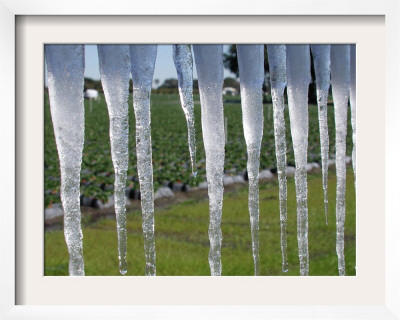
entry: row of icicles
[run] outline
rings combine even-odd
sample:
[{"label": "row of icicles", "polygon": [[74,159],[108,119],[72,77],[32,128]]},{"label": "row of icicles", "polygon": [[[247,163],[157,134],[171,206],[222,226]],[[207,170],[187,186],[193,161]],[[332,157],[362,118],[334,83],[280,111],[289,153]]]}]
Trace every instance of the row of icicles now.
[{"label": "row of icicles", "polygon": [[[279,192],[282,265],[283,272],[288,270],[286,229],[287,213],[286,147],[284,112],[284,90],[287,86],[291,134],[293,141],[296,168],[295,175],[297,206],[297,230],[300,270],[300,275],[309,275],[307,184],[308,117],[308,91],[311,78],[311,53],[313,57],[317,90],[325,214],[327,224],[327,183],[329,139],[327,121],[327,104],[328,92],[331,84],[335,110],[337,190],[336,195],[336,246],[339,275],[345,275],[344,236],[346,177],[346,138],[348,101],[350,96],[353,142],[352,162],[355,176],[356,172],[355,71],[355,45],[267,45],[272,98]],[[150,115],[150,96],[158,45],[98,45],[100,74],[108,109],[110,124],[111,153],[115,172],[115,209],[117,225],[120,274],[127,274],[127,243],[125,190],[128,165],[128,114],[129,78],[131,72],[133,85],[133,106],[135,114],[137,167],[140,185],[145,258],[145,275],[156,276],[156,258],[154,228],[154,199]],[[85,45],[45,45],[51,111],[60,163],[61,175],[61,199],[64,211],[64,232],[69,254],[69,275],[74,276],[84,276],[80,202],[80,173],[84,140],[84,109],[83,98]],[[222,91],[223,85],[223,45],[193,45],[200,94],[202,131],[205,151],[210,213],[208,237],[210,241],[209,262],[212,276],[222,275],[221,252],[222,235],[221,228],[223,197],[224,151],[225,144]],[[244,134],[247,148],[249,187],[248,205],[251,225],[252,245],[255,275],[259,275],[260,268],[259,249],[259,169],[263,122],[262,86],[264,81],[264,45],[237,45]],[[173,58],[177,71],[181,103],[187,122],[189,148],[193,174],[196,175],[196,157],[193,94],[193,63],[191,45],[173,45]]]}]

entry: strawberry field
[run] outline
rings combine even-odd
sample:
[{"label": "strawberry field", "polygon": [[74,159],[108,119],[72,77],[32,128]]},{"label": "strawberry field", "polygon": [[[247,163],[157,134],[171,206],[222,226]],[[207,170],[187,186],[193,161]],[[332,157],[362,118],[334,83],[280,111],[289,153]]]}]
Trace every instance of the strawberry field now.
[{"label": "strawberry field", "polygon": [[[196,186],[201,182],[206,180],[205,167],[205,155],[201,131],[201,114],[199,96],[195,96],[195,111],[198,173],[197,177],[192,177],[187,138],[187,130],[185,117],[181,108],[178,94],[153,94],[151,98],[152,126],[152,147],[154,182],[155,191],[161,185],[170,185],[174,183],[182,183],[183,188]],[[81,193],[85,196],[90,196],[105,202],[112,193],[114,180],[109,138],[108,112],[104,96],[100,94],[100,100],[91,102],[85,99],[85,141],[83,155],[81,178]],[[230,97],[224,104],[224,110],[228,126],[228,137],[226,145],[225,172],[228,175],[244,174],[246,169],[246,148],[243,134],[241,106],[239,97]],[[44,115],[45,119],[44,134],[45,139],[44,158],[45,177],[44,181],[45,207],[60,202],[59,192],[60,186],[59,163],[51,119],[48,96],[45,92]],[[260,169],[273,169],[276,165],[272,109],[272,104],[264,104],[264,133],[261,154]],[[135,122],[131,96],[130,95],[129,106],[130,139],[129,137],[130,162],[127,185],[132,192],[139,189],[136,167],[135,142]],[[320,162],[320,150],[317,106],[309,105],[309,139],[308,162]],[[334,158],[334,114],[333,105],[328,105],[328,119],[330,142],[330,155]],[[289,117],[286,109],[286,129],[288,165],[294,165],[294,156],[291,142]],[[350,117],[349,113],[347,141],[347,152],[350,156],[352,147]]]}]

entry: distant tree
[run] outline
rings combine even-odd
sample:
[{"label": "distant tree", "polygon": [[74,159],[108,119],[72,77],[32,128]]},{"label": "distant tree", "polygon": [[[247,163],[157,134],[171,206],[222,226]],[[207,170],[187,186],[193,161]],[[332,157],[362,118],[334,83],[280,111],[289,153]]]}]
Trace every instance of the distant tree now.
[{"label": "distant tree", "polygon": [[224,85],[222,86],[226,87],[230,87],[234,88],[238,90],[240,90],[240,84],[236,79],[229,77],[228,77],[224,79]]},{"label": "distant tree", "polygon": [[132,79],[130,79],[129,84],[129,92],[132,93],[133,91],[133,83]]},{"label": "distant tree", "polygon": [[313,104],[317,104],[318,103],[317,99],[316,86],[316,80],[315,75],[314,64],[312,54],[311,55],[311,76],[311,80],[309,88],[308,97],[308,99],[309,103]]},{"label": "distant tree", "polygon": [[87,89],[94,89],[98,91],[99,92],[103,93],[103,89],[100,80],[95,80],[90,78],[86,78],[85,76],[84,81],[84,88],[85,92]]},{"label": "distant tree", "polygon": [[160,80],[158,79],[154,79],[154,83],[156,87],[157,87],[160,82]]},{"label": "distant tree", "polygon": [[178,88],[178,80],[174,78],[168,78],[170,79],[166,79],[163,84],[159,87],[159,89],[164,88],[170,88],[168,89]]},{"label": "distant tree", "polygon": [[[224,53],[224,67],[229,70],[237,76],[235,77],[239,77],[239,72],[236,45],[230,45],[229,48],[228,53]],[[310,69],[312,79],[310,84],[309,93],[309,103],[317,104],[316,86],[315,81],[315,76],[313,60],[311,55],[311,71]],[[264,53],[264,72],[266,76],[269,72],[268,55],[266,47]],[[269,83],[264,82],[263,89],[264,93],[268,91]]]},{"label": "distant tree", "polygon": [[[236,45],[230,45],[228,51],[228,53],[224,53],[224,59],[223,57],[224,65],[225,69],[229,70],[237,76],[235,77],[239,77],[239,71],[237,55]],[[269,69],[267,53],[267,51],[265,48],[264,53],[264,73],[268,72]]]},{"label": "distant tree", "polygon": [[224,56],[223,61],[225,69],[227,69],[229,70],[236,75],[237,79],[239,76],[238,61],[237,56],[236,45],[230,45],[228,51],[228,53],[224,53]]},{"label": "distant tree", "polygon": [[[240,75],[239,76],[239,71],[237,53],[236,45],[230,45],[228,51],[228,53],[224,53],[224,57],[223,60],[225,69],[229,70],[236,75],[237,79]],[[267,52],[266,48],[265,47],[264,54],[264,73],[266,76],[269,71],[269,68]],[[270,90],[268,90],[269,84],[266,84],[264,80],[263,87],[263,92],[266,92]]]}]

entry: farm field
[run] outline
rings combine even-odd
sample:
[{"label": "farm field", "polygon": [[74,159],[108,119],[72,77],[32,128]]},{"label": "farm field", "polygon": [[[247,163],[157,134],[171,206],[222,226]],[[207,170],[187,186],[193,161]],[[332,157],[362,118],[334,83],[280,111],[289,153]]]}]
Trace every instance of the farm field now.
[{"label": "farm field", "polygon": [[[196,196],[195,191],[192,199],[156,210],[155,221],[157,260],[157,275],[209,275],[208,254],[209,246],[208,233],[208,198]],[[193,187],[205,180],[205,157],[201,131],[199,95],[194,97],[195,103],[198,174],[196,178],[192,176],[187,141],[187,127],[178,94],[162,95],[152,94],[152,139],[154,182],[155,189],[167,182],[181,182]],[[295,276],[299,274],[297,250],[296,217],[296,202],[293,176],[288,181],[288,248],[289,270],[286,274],[281,269],[278,181],[261,181],[260,186],[260,243],[261,275]],[[108,115],[104,96],[100,95],[100,101],[85,101],[85,140],[81,179],[81,192],[87,196],[93,196],[105,202],[112,193],[114,180],[109,138]],[[310,275],[337,275],[335,208],[335,196],[336,184],[335,171],[331,169],[329,173],[329,225],[325,226],[321,173],[308,174],[309,214]],[[223,275],[253,275],[250,227],[247,204],[247,183],[225,192],[222,223],[223,241],[222,253]],[[119,275],[118,268],[117,239],[115,220],[111,219],[90,220],[82,219],[86,275]],[[228,141],[226,145],[225,174],[232,175],[243,173],[246,168],[246,148],[243,133],[241,107],[239,97],[231,97],[223,105],[228,124]],[[45,93],[45,178],[44,198],[46,207],[59,202],[60,177],[57,153],[51,120],[48,97]],[[140,211],[132,208],[128,212],[128,275],[144,275],[144,258]],[[45,232],[45,275],[68,275],[68,254],[62,230]],[[355,198],[353,172],[348,166],[345,237],[346,275],[355,275]],[[272,110],[272,104],[264,104],[264,135],[262,145],[260,170],[276,166]],[[309,105],[309,141],[308,162],[320,162],[320,150],[317,106]],[[129,142],[130,158],[127,186],[138,189],[135,149],[135,119],[130,95],[129,110],[130,138]],[[330,155],[334,157],[334,106],[328,106],[328,120],[330,140]],[[295,166],[290,133],[289,117],[286,109],[286,132],[288,164]],[[350,117],[349,113],[347,141],[347,155],[351,154],[352,147]]]},{"label": "farm field", "polygon": [[[195,110],[198,174],[196,178],[191,175],[190,159],[187,141],[187,130],[185,118],[181,108],[178,94],[162,95],[152,94],[151,110],[152,114],[152,146],[154,181],[155,190],[164,183],[171,182],[181,182],[190,186],[195,186],[205,180],[205,156],[202,138],[200,117],[201,117],[199,96],[195,96]],[[104,97],[101,93],[99,101],[93,101],[91,112],[90,102],[85,99],[85,139],[81,177],[81,192],[86,196],[91,196],[106,202],[108,198],[113,192],[113,184],[114,180],[109,138],[108,113]],[[228,141],[226,145],[225,172],[229,175],[235,175],[246,170],[246,148],[243,133],[241,107],[239,97],[231,97],[229,101],[224,103],[224,110],[228,123]],[[48,97],[45,93],[45,124],[44,131],[45,143],[44,166],[45,170],[44,185],[45,208],[55,203],[60,203],[59,191],[60,187],[59,163],[51,119]],[[271,104],[264,104],[264,132],[259,170],[276,167],[274,136]],[[318,118],[317,106],[309,105],[309,145],[308,162],[320,161],[320,152]],[[129,105],[129,117],[130,133],[129,138],[130,162],[127,185],[134,189],[139,190],[136,168],[135,133],[135,123],[132,102],[132,96],[130,96]],[[286,132],[288,164],[295,166],[290,133],[289,117],[286,109]],[[328,106],[329,117],[330,153],[334,156],[334,139],[335,135],[333,106]],[[347,143],[347,152],[349,156],[352,150],[350,116],[349,112]]]}]

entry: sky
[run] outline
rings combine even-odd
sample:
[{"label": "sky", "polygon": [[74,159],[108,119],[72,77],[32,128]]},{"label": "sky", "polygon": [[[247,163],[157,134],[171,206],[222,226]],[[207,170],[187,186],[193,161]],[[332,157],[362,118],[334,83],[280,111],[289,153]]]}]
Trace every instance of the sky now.
[{"label": "sky", "polygon": [[[176,70],[173,62],[172,55],[172,45],[158,45],[157,52],[157,56],[155,68],[154,75],[153,79],[159,79],[159,86],[163,83],[165,79],[172,78],[177,78]],[[91,78],[95,80],[100,80],[99,67],[98,54],[96,45],[85,45],[85,77]],[[234,77],[236,76],[229,71],[224,68],[224,77]],[[197,79],[197,75],[196,68],[194,63],[194,68],[193,73],[194,79]],[[229,45],[224,45],[224,52],[227,52]],[[47,73],[45,70],[45,84],[47,87]]]}]

